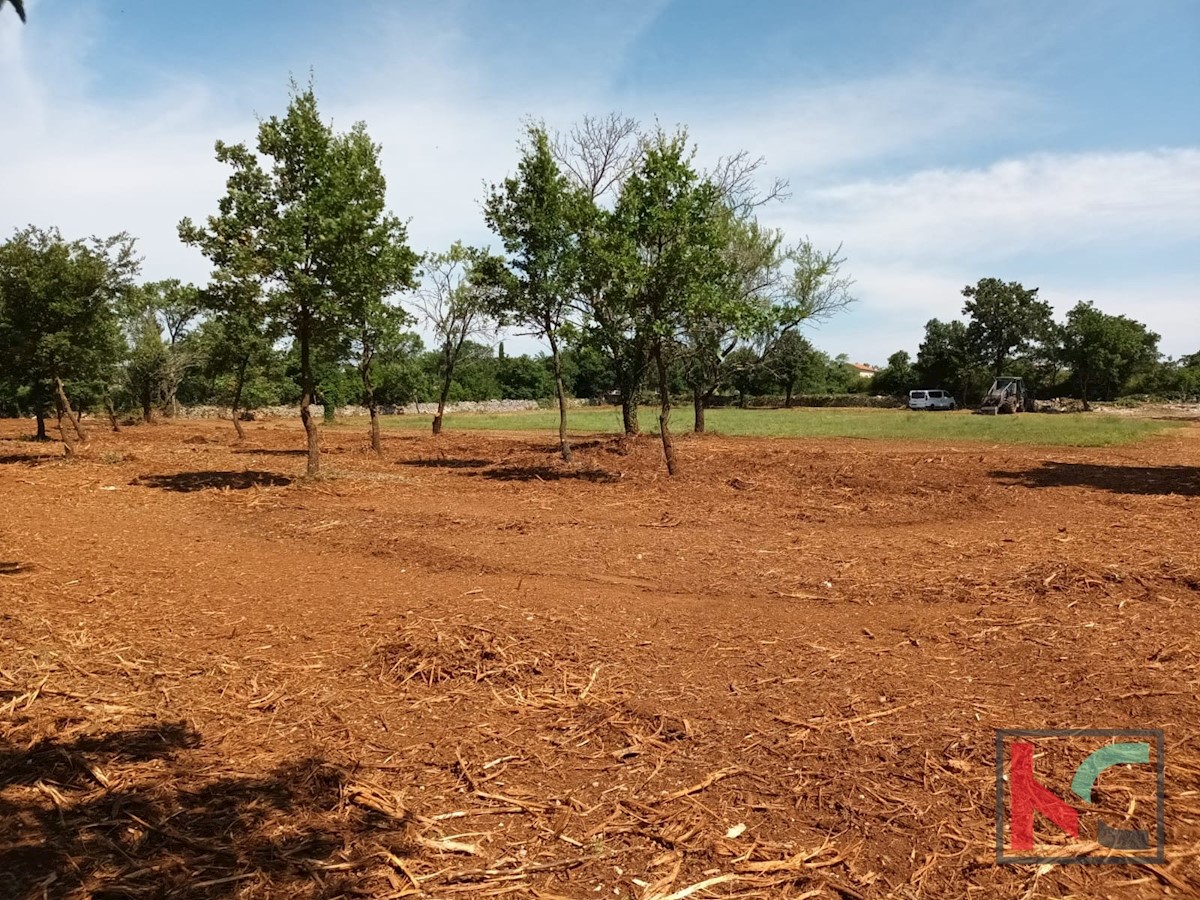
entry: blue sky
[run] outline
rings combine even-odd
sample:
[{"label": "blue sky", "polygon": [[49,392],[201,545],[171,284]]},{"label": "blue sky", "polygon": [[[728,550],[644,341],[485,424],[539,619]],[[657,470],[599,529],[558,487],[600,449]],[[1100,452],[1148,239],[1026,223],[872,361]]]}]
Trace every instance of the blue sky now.
[{"label": "blue sky", "polygon": [[1171,355],[1200,351],[1200,5],[1192,0],[1046,2],[651,2],[252,2],[167,3],[155,0],[31,0],[24,28],[9,8],[0,11],[0,101],[6,150],[0,174],[0,233],[29,223],[58,224],[69,236],[127,230],[140,238],[146,278],[206,279],[205,261],[175,240],[174,222],[213,210],[225,176],[211,156],[214,139],[252,140],[257,116],[283,111],[289,74],[314,74],[323,111],[342,128],[361,118],[383,146],[391,207],[406,219],[418,250],[489,240],[478,206],[483,184],[511,171],[522,120],[530,115],[562,128],[581,116],[617,110],[648,123],[688,124],[704,162],[741,149],[766,157],[766,174],[790,179],[792,197],[762,213],[769,222],[825,248],[842,245],[859,303],[810,335],[823,350],[881,364],[897,348],[915,352],[926,319],[959,315],[962,285],[990,275],[1039,287],[1060,313],[1083,298],[1149,323]]}]

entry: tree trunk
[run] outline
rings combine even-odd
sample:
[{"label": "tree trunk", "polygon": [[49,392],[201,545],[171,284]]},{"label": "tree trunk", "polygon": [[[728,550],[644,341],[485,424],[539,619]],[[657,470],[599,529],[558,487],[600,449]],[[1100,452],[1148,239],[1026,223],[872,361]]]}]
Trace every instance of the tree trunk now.
[{"label": "tree trunk", "polygon": [[234,395],[231,407],[231,416],[239,441],[245,441],[245,434],[240,419],[240,407],[246,371],[249,359],[249,354],[244,354],[240,362],[236,378]]},{"label": "tree trunk", "polygon": [[68,459],[74,457],[76,450],[74,432],[72,419],[72,428],[68,429],[64,424],[64,417],[71,419],[65,404],[65,393],[60,389],[56,395],[56,415],[58,428],[65,455]]},{"label": "tree trunk", "polygon": [[636,401],[635,396],[628,396],[622,391],[621,403],[623,428],[625,435],[630,436],[638,435],[640,431]]},{"label": "tree trunk", "polygon": [[699,386],[693,385],[693,392],[694,418],[694,433],[701,434],[705,432],[705,397]]},{"label": "tree trunk", "polygon": [[789,382],[786,386],[785,391],[785,409],[791,409],[793,404],[793,383]]},{"label": "tree trunk", "polygon": [[447,403],[452,381],[452,366],[447,363],[440,393],[436,412],[433,420],[432,429],[432,434],[439,435],[442,431],[444,410]]},{"label": "tree trunk", "polygon": [[369,358],[366,358],[364,364],[360,370],[364,391],[364,398],[369,411],[370,423],[370,437],[372,450],[376,456],[382,455],[380,429],[376,400],[369,370],[370,365]]},{"label": "tree trunk", "polygon": [[109,419],[113,433],[119,433],[121,430],[111,398],[106,393],[104,397],[104,405],[106,413]]},{"label": "tree trunk", "polygon": [[44,412],[35,412],[36,426],[36,431],[35,440],[44,441],[48,440],[46,429],[46,422]]},{"label": "tree trunk", "polygon": [[659,424],[664,457],[669,475],[673,476],[679,472],[669,429],[669,421],[671,408],[667,367],[660,347],[655,352],[659,382],[660,403]]},{"label": "tree trunk", "polygon": [[1084,412],[1090,412],[1091,410],[1088,398],[1088,382],[1086,378],[1082,378],[1081,381],[1081,397]]},{"label": "tree trunk", "polygon": [[561,358],[557,342],[552,328],[547,328],[547,334],[551,348],[554,374],[559,410],[559,430],[560,450],[564,461],[569,463],[572,459],[572,454],[567,435],[567,400],[562,375]]},{"label": "tree trunk", "polygon": [[300,329],[301,380],[302,392],[300,410],[302,423],[305,429],[307,442],[307,464],[306,473],[310,478],[319,475],[320,457],[318,428],[310,410],[315,390],[311,366],[309,339],[307,322]]},{"label": "tree trunk", "polygon": [[60,378],[56,377],[55,381],[57,394],[58,399],[61,405],[61,409],[65,412],[80,442],[87,442],[87,436],[81,424],[81,415],[76,415],[72,409],[63,384]]},{"label": "tree trunk", "polygon": [[141,400],[143,419],[144,424],[150,424],[153,418],[152,403],[152,395],[150,385],[144,384],[141,390]]}]

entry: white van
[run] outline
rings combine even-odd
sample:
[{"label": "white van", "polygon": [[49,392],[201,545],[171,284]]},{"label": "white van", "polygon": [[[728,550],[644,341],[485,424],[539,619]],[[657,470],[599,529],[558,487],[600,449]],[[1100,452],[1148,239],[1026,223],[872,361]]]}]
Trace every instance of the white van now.
[{"label": "white van", "polygon": [[910,410],[954,410],[958,407],[955,400],[949,392],[941,390],[912,390],[909,395],[908,406]]}]

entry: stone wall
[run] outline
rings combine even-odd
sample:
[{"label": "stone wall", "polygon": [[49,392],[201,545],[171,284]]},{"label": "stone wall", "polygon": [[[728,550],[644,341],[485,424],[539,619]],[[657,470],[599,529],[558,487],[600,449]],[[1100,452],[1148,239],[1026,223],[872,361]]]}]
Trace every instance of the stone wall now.
[{"label": "stone wall", "polygon": [[[534,410],[547,406],[546,401],[499,399],[482,401],[467,401],[447,404],[445,413],[498,413]],[[178,418],[191,419],[228,418],[231,410],[227,407],[205,406],[192,406],[179,408]],[[416,415],[432,417],[437,407],[433,402],[401,406],[379,405],[380,415]],[[245,417],[256,419],[279,418],[296,418],[300,415],[298,406],[270,406],[244,412]],[[337,408],[336,413],[337,418],[368,417],[369,413],[365,406],[351,405]],[[595,405],[594,401],[579,399],[571,399],[567,402],[573,407]],[[324,417],[324,406],[314,403],[311,407],[313,415],[319,419]]]}]

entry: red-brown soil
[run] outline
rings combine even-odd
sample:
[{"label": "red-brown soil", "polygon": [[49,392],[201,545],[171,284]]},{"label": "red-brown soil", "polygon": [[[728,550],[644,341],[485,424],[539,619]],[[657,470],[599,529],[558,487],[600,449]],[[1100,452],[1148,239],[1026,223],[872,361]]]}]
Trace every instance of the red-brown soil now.
[{"label": "red-brown soil", "polygon": [[[330,897],[353,896],[964,898],[1200,896],[1200,549],[1200,427],[1188,426],[1134,447],[1093,450],[815,440],[680,438],[681,478],[666,478],[655,440],[580,439],[574,465],[557,462],[551,438],[531,435],[385,435],[383,458],[373,457],[362,429],[324,431],[326,477],[305,481],[298,424],[252,423],[238,446],[227,423],[164,424],[95,434],[80,458],[64,461],[57,445],[22,441],[28,422],[0,422],[0,897]],[[1166,740],[1166,863],[1155,866],[997,866],[995,859],[995,728],[1163,728]],[[1154,800],[1114,776],[1096,800],[1109,824],[1143,820]],[[1047,753],[1036,760],[1038,778],[1063,795],[1071,773]],[[1058,841],[1056,828],[1038,818],[1038,840]],[[1095,853],[1095,832],[1084,832],[1079,853]]]}]

